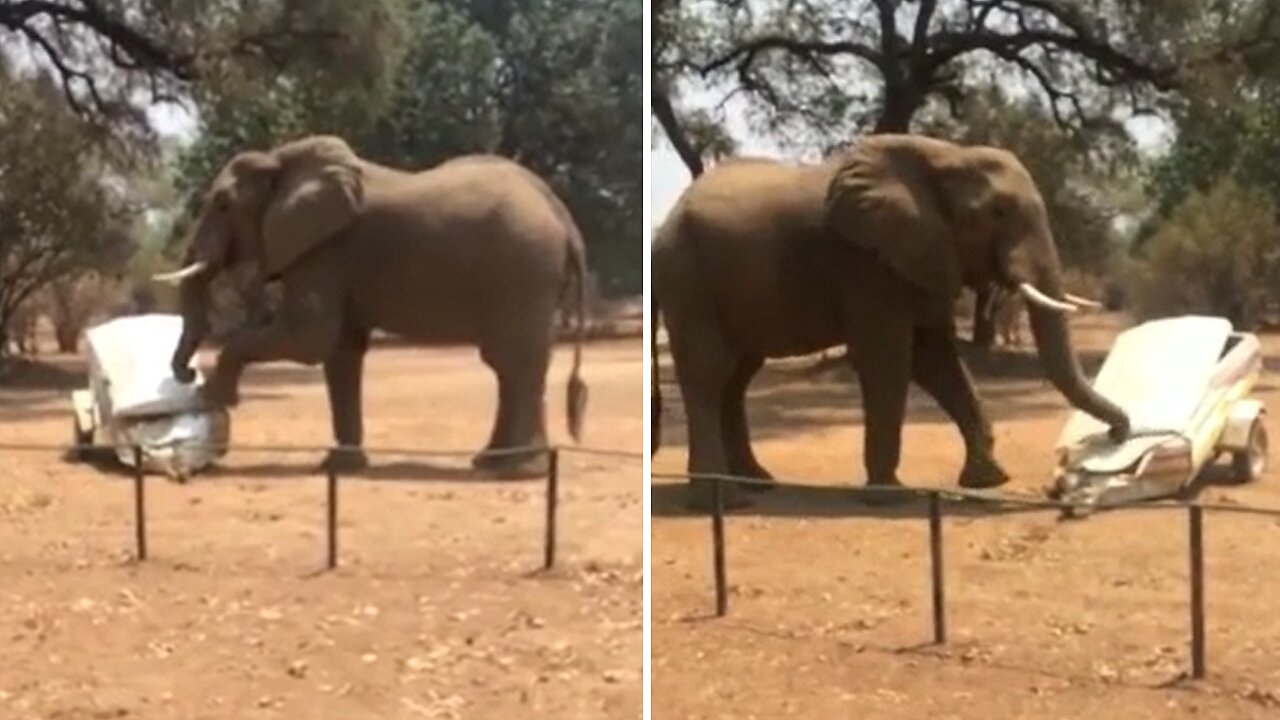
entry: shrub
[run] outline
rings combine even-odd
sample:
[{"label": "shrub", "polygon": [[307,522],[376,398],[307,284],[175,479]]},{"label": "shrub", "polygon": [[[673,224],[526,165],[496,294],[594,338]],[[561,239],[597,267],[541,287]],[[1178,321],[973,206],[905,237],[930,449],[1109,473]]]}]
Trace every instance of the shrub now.
[{"label": "shrub", "polygon": [[1238,328],[1255,328],[1280,286],[1280,231],[1276,207],[1265,192],[1242,186],[1232,179],[1224,179],[1204,192],[1192,193],[1171,212],[1167,220],[1156,229],[1130,273],[1131,298],[1135,314],[1141,319],[1192,313],[1228,317]]}]

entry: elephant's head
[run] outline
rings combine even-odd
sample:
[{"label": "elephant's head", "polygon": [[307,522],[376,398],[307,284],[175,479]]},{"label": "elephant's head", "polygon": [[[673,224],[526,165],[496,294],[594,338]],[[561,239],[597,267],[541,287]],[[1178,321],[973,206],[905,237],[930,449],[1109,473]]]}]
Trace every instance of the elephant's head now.
[{"label": "elephant's head", "polygon": [[1123,410],[1093,390],[1084,377],[1071,346],[1066,315],[1088,301],[1064,293],[1061,269],[1045,205],[1029,172],[1011,152],[989,147],[965,147],[926,137],[899,135],[874,135],[866,138],[839,159],[826,203],[826,224],[837,237],[875,254],[905,280],[920,290],[920,298],[937,298],[936,311],[947,314],[964,286],[982,290],[993,283],[1026,296],[1031,325],[1046,375],[1072,405],[1110,425],[1113,439],[1127,436],[1130,422]]},{"label": "elephant's head", "polygon": [[363,178],[360,161],[344,141],[333,136],[314,136],[284,144],[269,152],[247,151],[236,155],[219,171],[207,192],[188,245],[182,270],[156,276],[157,280],[180,284],[184,332],[171,361],[175,376],[187,382],[191,381],[190,359],[208,330],[209,286],[216,274],[239,265],[258,263],[263,279],[275,278],[306,253],[339,232],[356,217],[363,205]]}]

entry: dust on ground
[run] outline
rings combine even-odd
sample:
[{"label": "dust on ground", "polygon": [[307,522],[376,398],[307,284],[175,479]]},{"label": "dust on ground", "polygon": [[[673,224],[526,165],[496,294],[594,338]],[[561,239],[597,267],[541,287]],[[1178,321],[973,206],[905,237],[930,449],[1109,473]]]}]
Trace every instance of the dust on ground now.
[{"label": "dust on ground", "polygon": [[[949,643],[931,647],[927,524],[923,507],[872,510],[859,505],[843,488],[863,482],[861,412],[851,375],[842,371],[811,372],[813,358],[772,364],[754,382],[747,406],[758,457],[774,475],[822,484],[821,491],[776,491],[726,521],[730,615],[714,619],[709,521],[681,510],[681,485],[653,482],[653,691],[655,720],[825,718],[1062,718],[1275,717],[1280,710],[1280,565],[1280,522],[1273,518],[1207,514],[1205,523],[1209,679],[1192,683],[1179,677],[1189,666],[1186,512],[1115,512],[1063,524],[1050,512],[994,512],[949,505],[944,527]],[[1010,492],[1037,493],[1052,478],[1053,446],[1070,410],[1043,378],[1029,351],[969,363],[995,422],[997,458],[1014,477]],[[958,432],[932,402],[913,388],[900,477],[910,485],[954,487],[963,450]],[[664,447],[654,459],[654,471],[683,472],[687,439],[673,375],[664,365]],[[1088,370],[1096,371],[1122,321],[1112,315],[1091,315],[1074,322],[1073,336]],[[1280,471],[1274,463],[1265,480],[1248,487],[1208,487],[1201,498],[1280,508]],[[1255,392],[1273,413],[1280,412],[1280,383],[1266,373]],[[1280,370],[1280,337],[1264,336],[1268,372]]]},{"label": "dust on ground", "polygon": [[[542,573],[543,482],[470,480],[469,457],[438,459],[375,457],[367,475],[387,482],[345,481],[340,488],[340,569],[319,574],[325,560],[324,483],[314,472],[320,453],[256,455],[232,451],[217,472],[181,486],[158,478],[148,481],[149,562],[131,563],[133,494],[127,478],[65,463],[50,453],[0,452],[0,718],[30,718],[290,718],[637,718],[641,715],[642,589],[642,467],[639,461],[566,454],[562,459],[558,568]],[[367,358],[365,388],[367,446],[478,450],[489,435],[496,385],[473,351],[379,347]],[[232,441],[251,444],[326,445],[332,441],[321,370],[279,363],[249,370],[232,423]],[[638,452],[642,443],[642,343],[635,339],[590,344],[585,351],[584,376],[591,390],[583,444]],[[62,443],[71,440],[70,390],[83,384],[83,365],[63,356],[19,371],[0,392],[0,442]],[[570,355],[562,345],[549,372],[548,417],[554,441],[566,441],[563,402]]]}]

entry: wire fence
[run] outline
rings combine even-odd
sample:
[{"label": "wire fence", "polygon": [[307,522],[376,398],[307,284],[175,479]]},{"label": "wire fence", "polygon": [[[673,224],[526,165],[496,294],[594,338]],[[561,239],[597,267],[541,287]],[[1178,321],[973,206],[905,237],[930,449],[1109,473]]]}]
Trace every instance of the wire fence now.
[{"label": "wire fence", "polygon": [[[944,556],[944,500],[973,502],[1035,510],[1055,510],[1071,513],[1094,508],[1089,504],[1044,498],[1032,498],[996,492],[955,489],[863,486],[849,489],[850,495],[902,501],[927,501],[930,570],[929,574],[932,641],[939,645],[947,642],[947,623]],[[1186,511],[1188,527],[1189,614],[1191,678],[1203,679],[1207,672],[1206,656],[1203,533],[1205,511],[1280,518],[1280,509],[1225,503],[1205,503],[1185,499],[1110,502],[1099,508],[1109,511]],[[784,487],[811,490],[831,487],[815,483],[769,481],[728,474],[651,472],[652,480],[701,480],[711,483],[710,510],[716,615],[723,618],[728,612],[728,586],[726,557],[724,485],[728,483],[744,486]]]},{"label": "wire fence", "polygon": [[[283,454],[337,451],[359,451],[368,455],[428,458],[455,458],[466,457],[487,458],[520,455],[544,455],[547,459],[545,478],[545,512],[543,528],[543,568],[549,570],[555,566],[558,535],[557,527],[561,468],[560,457],[565,453],[625,460],[643,461],[643,453],[607,448],[582,446],[536,445],[483,451],[479,453],[457,450],[427,450],[412,448],[388,448],[340,446],[268,445],[192,443],[183,442],[182,447],[191,449]],[[156,447],[133,445],[132,450],[132,482],[134,498],[134,534],[135,560],[142,562],[148,559],[145,452]],[[355,480],[354,473],[345,474],[329,465],[316,471],[326,479],[326,569],[333,570],[338,566],[338,539],[339,483],[344,476]],[[0,443],[0,452],[45,452],[67,454],[116,449],[98,445],[16,443]],[[359,478],[374,481],[378,478]]]}]

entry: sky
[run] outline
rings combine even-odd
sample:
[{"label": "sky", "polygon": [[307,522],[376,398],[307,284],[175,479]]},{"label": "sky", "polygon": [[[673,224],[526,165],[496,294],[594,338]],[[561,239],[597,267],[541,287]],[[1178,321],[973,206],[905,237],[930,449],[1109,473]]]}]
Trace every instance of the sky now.
[{"label": "sky", "polygon": [[188,142],[193,139],[197,128],[196,118],[180,106],[172,103],[151,105],[147,110],[147,114],[153,129],[162,136],[179,139]]}]

